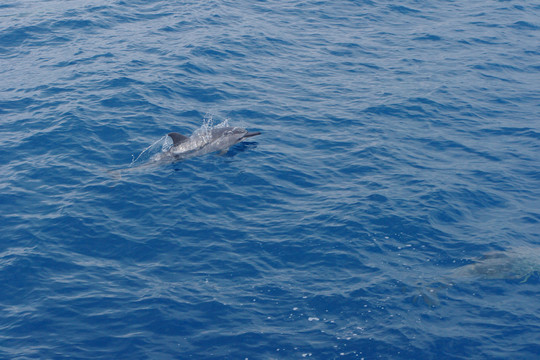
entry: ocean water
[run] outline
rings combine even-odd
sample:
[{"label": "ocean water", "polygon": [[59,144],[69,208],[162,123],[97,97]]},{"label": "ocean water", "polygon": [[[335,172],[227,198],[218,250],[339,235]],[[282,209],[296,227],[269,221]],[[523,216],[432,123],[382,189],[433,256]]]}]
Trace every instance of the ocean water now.
[{"label": "ocean water", "polygon": [[[442,1],[408,0],[398,3],[381,0],[152,1],[6,0],[0,4],[0,359],[533,359],[540,355],[540,7],[536,1]],[[224,122],[263,134],[231,147],[226,155],[210,154],[182,161],[153,164],[149,152],[159,153],[169,131],[187,134]]]}]

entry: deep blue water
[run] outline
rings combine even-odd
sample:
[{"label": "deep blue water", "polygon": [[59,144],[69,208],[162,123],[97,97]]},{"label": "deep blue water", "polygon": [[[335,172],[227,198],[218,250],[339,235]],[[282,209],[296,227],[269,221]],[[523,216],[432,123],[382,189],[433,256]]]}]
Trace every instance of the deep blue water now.
[{"label": "deep blue water", "polygon": [[[540,355],[540,4],[533,1],[330,1],[293,0],[273,1],[68,1],[6,0],[0,6],[0,359],[535,359]],[[225,156],[211,154],[179,162],[129,167],[140,152],[172,131],[190,135],[207,119],[262,132],[261,136],[233,146]]]}]

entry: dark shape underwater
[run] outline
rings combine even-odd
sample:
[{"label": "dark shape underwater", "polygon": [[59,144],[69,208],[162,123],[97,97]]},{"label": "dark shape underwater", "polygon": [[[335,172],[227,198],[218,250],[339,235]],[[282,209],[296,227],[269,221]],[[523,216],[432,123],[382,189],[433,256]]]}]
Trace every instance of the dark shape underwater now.
[{"label": "dark shape underwater", "polygon": [[521,247],[502,251],[498,251],[487,253],[478,258],[474,259],[472,263],[458,268],[452,271],[440,281],[431,283],[430,285],[421,287],[420,293],[413,297],[413,303],[424,303],[430,306],[435,306],[439,304],[437,293],[448,288],[460,283],[495,280],[509,280],[518,281],[521,283],[527,282],[531,276],[537,276],[540,272],[540,249],[536,249],[527,247]]}]

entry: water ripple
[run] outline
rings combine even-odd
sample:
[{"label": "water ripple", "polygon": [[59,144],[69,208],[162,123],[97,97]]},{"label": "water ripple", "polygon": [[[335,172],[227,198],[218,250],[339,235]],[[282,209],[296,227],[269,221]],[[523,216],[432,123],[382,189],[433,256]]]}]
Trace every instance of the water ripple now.
[{"label": "water ripple", "polygon": [[[0,213],[4,234],[0,247],[1,358],[282,358],[391,358],[395,359],[534,358],[540,349],[529,336],[539,329],[538,292],[539,185],[538,72],[539,7],[532,4],[471,2],[466,4],[407,2],[397,5],[379,1],[189,2],[140,1],[40,2],[20,0],[0,5],[0,174]],[[210,118],[263,132],[259,138],[233,146],[227,153],[131,169],[119,175],[141,152],[173,131],[190,134]],[[525,267],[527,275],[517,280],[502,271],[494,278],[462,276],[496,250],[509,257],[505,268]],[[527,248],[527,257],[515,248]]]}]

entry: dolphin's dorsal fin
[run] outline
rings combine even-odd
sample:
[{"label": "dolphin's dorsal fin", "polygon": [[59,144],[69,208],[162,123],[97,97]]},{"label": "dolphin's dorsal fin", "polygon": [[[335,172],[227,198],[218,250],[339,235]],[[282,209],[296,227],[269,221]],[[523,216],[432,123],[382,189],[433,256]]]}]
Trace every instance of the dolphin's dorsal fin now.
[{"label": "dolphin's dorsal fin", "polygon": [[172,138],[173,142],[173,146],[175,146],[189,139],[188,137],[178,133],[174,132],[170,133],[167,135]]}]

